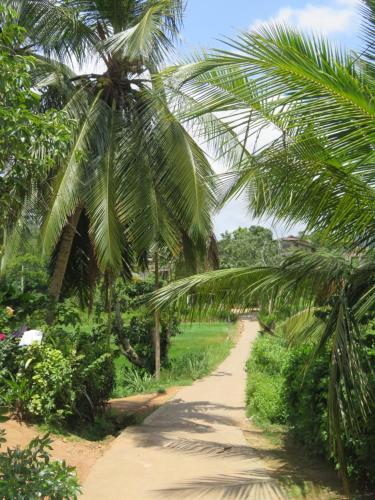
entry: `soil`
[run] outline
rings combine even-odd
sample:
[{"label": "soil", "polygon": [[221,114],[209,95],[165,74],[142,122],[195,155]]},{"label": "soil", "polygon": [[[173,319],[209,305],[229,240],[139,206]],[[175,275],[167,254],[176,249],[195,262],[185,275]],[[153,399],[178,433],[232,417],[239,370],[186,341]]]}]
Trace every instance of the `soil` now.
[{"label": "soil", "polygon": [[[64,436],[51,434],[52,447],[51,455],[54,460],[64,460],[68,465],[76,467],[80,483],[84,482],[94,464],[103,454],[109,447],[116,436],[109,436],[105,439],[101,441],[91,441],[73,436]],[[124,398],[114,399],[109,402],[109,407],[115,410],[121,414],[129,417],[130,422],[135,420],[138,422],[144,418],[167,401],[177,392],[178,388],[168,388],[164,394],[145,394]],[[22,448],[26,446],[33,438],[44,434],[38,427],[18,422],[11,418],[2,417],[2,421],[0,427],[6,431],[6,441],[2,446],[3,451],[8,447],[12,448],[18,446]]]}]

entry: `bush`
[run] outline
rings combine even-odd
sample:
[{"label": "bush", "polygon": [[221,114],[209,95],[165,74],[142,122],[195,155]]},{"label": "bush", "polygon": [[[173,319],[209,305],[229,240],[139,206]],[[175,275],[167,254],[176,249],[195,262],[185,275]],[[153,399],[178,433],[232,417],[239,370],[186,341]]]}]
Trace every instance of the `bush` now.
[{"label": "bush", "polygon": [[[264,335],[258,337],[254,344],[251,356],[248,362],[247,403],[247,412],[263,425],[285,423],[297,442],[312,453],[331,461],[337,466],[337,460],[329,453],[328,432],[327,397],[330,358],[329,347],[312,361],[312,353],[315,347],[307,344],[288,349],[285,340],[278,333],[274,336]],[[375,466],[373,459],[373,450],[375,446],[375,422],[371,416],[363,424],[359,435],[342,435],[343,442],[349,476],[364,488],[370,489],[374,484]],[[373,341],[370,339],[367,356],[371,356]],[[355,394],[352,394],[352,404],[356,404]],[[374,379],[371,383],[375,386]]]},{"label": "bush", "polygon": [[[314,346],[303,346],[293,349],[284,373],[284,389],[283,394],[287,410],[287,421],[291,428],[295,439],[307,449],[320,456],[333,461],[337,466],[337,458],[330,455],[328,444],[328,421],[327,406],[330,357],[328,350],[315,358],[313,363],[309,363]],[[343,444],[349,477],[361,485],[361,488],[370,488],[374,486],[375,468],[373,457],[373,452],[375,445],[375,422],[371,415],[362,425],[359,434],[347,434],[343,432],[341,437]],[[351,402],[354,406],[358,403],[353,393]]]},{"label": "bush", "polygon": [[42,498],[48,498],[52,500],[75,499],[80,491],[78,480],[74,468],[67,466],[65,462],[53,461],[50,460],[49,451],[51,448],[51,442],[47,434],[45,437],[33,439],[22,451],[20,448],[10,449],[8,448],[7,452],[0,453],[0,497],[5,500],[34,500]]},{"label": "bush", "polygon": [[[0,396],[2,404],[6,406],[20,419],[32,419],[55,424],[74,421],[77,417],[86,420],[93,419],[96,414],[102,410],[113,391],[115,375],[113,356],[108,340],[107,329],[100,325],[91,332],[82,331],[79,325],[69,331],[58,323],[46,333],[42,344],[33,344],[26,348],[19,348],[17,339],[7,338],[0,343],[0,372],[2,376],[2,385]],[[70,320],[74,317],[69,313]]]},{"label": "bush", "polygon": [[247,364],[248,377],[247,386],[247,404],[248,414],[255,417],[255,420],[281,424],[285,423],[286,417],[286,410],[282,396],[283,380],[282,372],[288,358],[288,352],[282,337],[265,335],[258,338],[253,346],[252,355]]},{"label": "bush", "polygon": [[17,357],[19,353],[19,346],[18,348],[19,339],[17,339],[13,336],[8,334],[6,338],[0,342],[0,376],[4,376],[5,373],[10,373],[14,374],[18,371],[18,366]]},{"label": "bush", "polygon": [[26,380],[27,396],[28,400],[24,401],[24,413],[47,422],[58,422],[66,420],[67,417],[73,413],[73,407],[76,396],[73,382],[76,362],[76,358],[73,353],[68,357],[64,357],[62,352],[50,346],[42,344],[33,344],[25,349],[21,357],[19,370],[15,378],[15,382],[20,385],[25,385]]},{"label": "bush", "polygon": [[46,342],[59,348],[64,355],[66,359],[71,359],[73,363],[74,390],[75,394],[73,410],[75,415],[85,419],[93,419],[98,412],[102,410],[112,393],[115,381],[115,369],[113,361],[113,355],[108,340],[107,329],[105,325],[98,325],[90,332],[84,331],[78,326],[70,332],[58,325],[48,332]]},{"label": "bush", "polygon": [[330,357],[327,351],[310,363],[313,346],[306,345],[292,349],[284,371],[283,397],[285,401],[288,423],[292,428],[294,436],[298,442],[317,455],[328,456],[328,427],[327,404],[327,393]]}]

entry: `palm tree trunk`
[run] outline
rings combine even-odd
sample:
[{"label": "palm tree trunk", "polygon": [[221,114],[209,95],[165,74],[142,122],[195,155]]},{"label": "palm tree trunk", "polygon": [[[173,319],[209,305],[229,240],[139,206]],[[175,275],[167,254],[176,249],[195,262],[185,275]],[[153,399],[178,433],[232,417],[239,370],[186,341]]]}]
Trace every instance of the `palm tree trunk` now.
[{"label": "palm tree trunk", "polygon": [[57,302],[60,296],[63,282],[67,267],[78,222],[82,212],[82,207],[77,207],[73,213],[68,219],[68,221],[62,232],[57,256],[49,288],[49,294],[53,301]]},{"label": "palm tree trunk", "polygon": [[[158,380],[160,379],[161,354],[160,343],[160,311],[156,310],[154,314],[154,319],[155,323],[154,330],[154,341],[155,363],[155,379]],[[154,256],[155,274],[155,287],[156,291],[160,286],[159,273],[159,257],[156,251]]]}]

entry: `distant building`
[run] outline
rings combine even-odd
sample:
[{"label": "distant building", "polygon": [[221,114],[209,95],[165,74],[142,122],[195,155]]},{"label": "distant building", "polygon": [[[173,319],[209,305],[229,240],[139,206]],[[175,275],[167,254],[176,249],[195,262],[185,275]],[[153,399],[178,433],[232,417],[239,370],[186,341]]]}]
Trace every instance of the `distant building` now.
[{"label": "distant building", "polygon": [[284,238],[281,238],[279,241],[280,245],[283,252],[287,253],[291,251],[298,250],[313,251],[313,246],[307,241],[295,236],[288,236]]}]

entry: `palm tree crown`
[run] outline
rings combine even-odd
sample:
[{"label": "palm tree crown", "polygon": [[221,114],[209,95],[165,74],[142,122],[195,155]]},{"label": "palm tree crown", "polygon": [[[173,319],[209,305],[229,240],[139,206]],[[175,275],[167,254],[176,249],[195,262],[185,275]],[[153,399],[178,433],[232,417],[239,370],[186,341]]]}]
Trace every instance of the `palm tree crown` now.
[{"label": "palm tree crown", "polygon": [[[212,231],[211,212],[215,202],[213,172],[205,154],[176,116],[176,103],[161,78],[159,71],[178,34],[184,8],[182,0],[68,0],[63,2],[42,0],[20,0],[17,4],[20,22],[27,30],[29,42],[25,50],[33,53],[39,62],[35,76],[37,85],[44,91],[44,103],[65,102],[64,112],[75,125],[69,154],[52,175],[44,194],[47,204],[43,235],[44,249],[48,253],[55,249],[55,275],[51,285],[54,296],[58,297],[66,270],[74,271],[76,283],[79,269],[87,283],[95,268],[115,275],[124,270],[130,272],[134,261],[145,256],[152,244],[156,242],[175,254],[188,245],[203,254]],[[84,66],[89,60],[100,61],[105,69],[102,73],[75,74],[71,68],[72,64]]]}]

